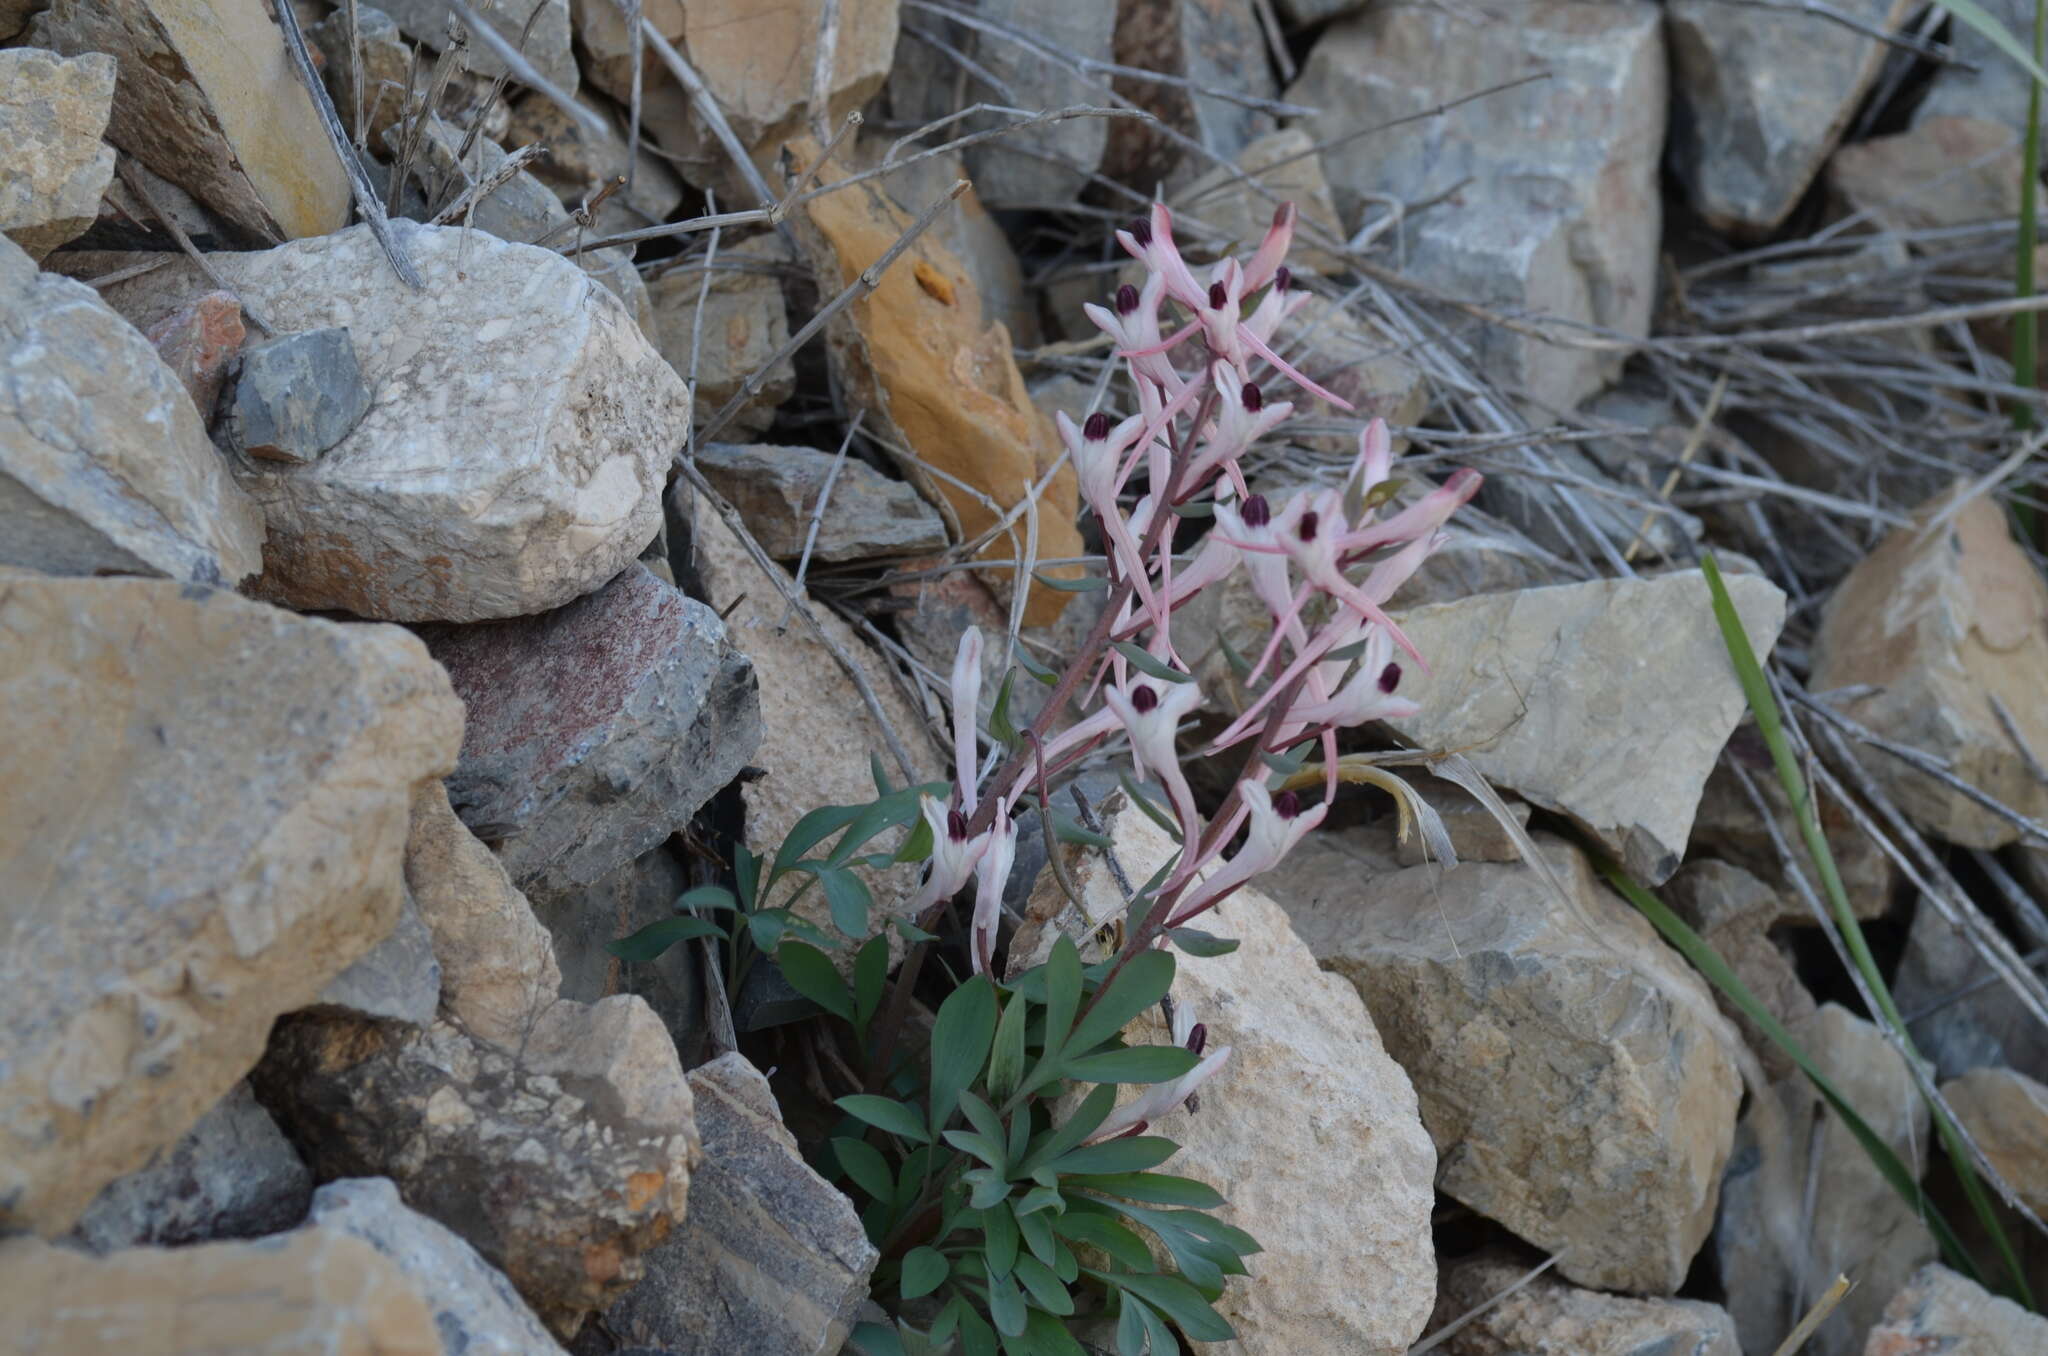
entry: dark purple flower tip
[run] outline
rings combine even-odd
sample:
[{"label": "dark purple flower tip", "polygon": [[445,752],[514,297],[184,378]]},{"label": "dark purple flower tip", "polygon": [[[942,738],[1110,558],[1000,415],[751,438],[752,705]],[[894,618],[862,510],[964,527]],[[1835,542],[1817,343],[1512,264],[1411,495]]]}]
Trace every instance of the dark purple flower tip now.
[{"label": "dark purple flower tip", "polygon": [[1254,494],[1246,499],[1241,510],[1241,518],[1247,526],[1257,529],[1266,527],[1271,519],[1270,505],[1263,495]]},{"label": "dark purple flower tip", "polygon": [[1196,1023],[1191,1030],[1185,1048],[1199,1056],[1205,1049],[1207,1037],[1206,1023]]},{"label": "dark purple flower tip", "polygon": [[1284,265],[1277,268],[1273,280],[1274,289],[1283,293],[1289,290],[1292,284],[1291,270]]},{"label": "dark purple flower tip", "polygon": [[1128,228],[1129,233],[1133,239],[1141,248],[1150,245],[1152,238],[1152,229],[1149,220],[1141,218],[1132,222]]},{"label": "dark purple flower tip", "polygon": [[1273,808],[1280,818],[1290,820],[1294,818],[1300,813],[1301,807],[1299,797],[1294,791],[1288,790],[1280,793],[1273,801]]},{"label": "dark purple flower tip", "polygon": [[1288,225],[1295,214],[1295,205],[1291,202],[1282,202],[1275,210],[1272,219],[1272,225],[1277,228],[1283,228]]},{"label": "dark purple flower tip", "polygon": [[1257,384],[1252,382],[1246,382],[1241,391],[1241,398],[1244,409],[1249,412],[1257,414],[1263,407],[1263,393]]},{"label": "dark purple flower tip", "polygon": [[1140,303],[1140,293],[1134,285],[1126,283],[1119,287],[1115,295],[1115,306],[1119,315],[1127,316],[1135,312]]},{"label": "dark purple flower tip", "polygon": [[954,842],[960,842],[966,840],[968,827],[966,819],[958,809],[950,809],[947,816],[947,828],[949,836]]},{"label": "dark purple flower tip", "polygon": [[1159,705],[1159,696],[1150,685],[1140,684],[1131,690],[1129,699],[1133,708],[1141,714],[1149,713]]},{"label": "dark purple flower tip", "polygon": [[1084,437],[1091,441],[1100,441],[1107,438],[1111,427],[1109,415],[1105,412],[1097,411],[1087,416],[1083,426]]},{"label": "dark purple flower tip", "polygon": [[1311,510],[1303,513],[1299,523],[1298,531],[1301,541],[1311,541],[1316,537],[1320,523],[1319,514],[1315,511]]},{"label": "dark purple flower tip", "polygon": [[1383,694],[1392,694],[1398,686],[1402,675],[1401,666],[1395,662],[1389,662],[1383,669],[1378,680],[1378,685]]},{"label": "dark purple flower tip", "polygon": [[1223,283],[1212,283],[1208,291],[1208,304],[1211,309],[1221,309],[1227,304],[1228,294]]}]

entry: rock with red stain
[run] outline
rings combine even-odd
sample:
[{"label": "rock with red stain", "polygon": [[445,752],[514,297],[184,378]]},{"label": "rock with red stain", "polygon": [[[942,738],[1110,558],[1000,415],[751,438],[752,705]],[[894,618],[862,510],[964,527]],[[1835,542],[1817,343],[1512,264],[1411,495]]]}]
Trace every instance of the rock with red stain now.
[{"label": "rock with red stain", "polygon": [[218,289],[201,296],[150,326],[144,335],[156,348],[159,356],[190,394],[203,422],[211,420],[231,360],[239,353],[247,337],[240,304],[233,294]]},{"label": "rock with red stain", "polygon": [[751,662],[731,642],[717,615],[636,564],[596,593],[540,616],[470,626],[421,628],[430,650],[446,669],[469,710],[460,764],[447,783],[452,805],[472,831],[495,846],[515,883],[539,904],[589,885],[661,843],[751,759],[761,737],[757,685]]}]

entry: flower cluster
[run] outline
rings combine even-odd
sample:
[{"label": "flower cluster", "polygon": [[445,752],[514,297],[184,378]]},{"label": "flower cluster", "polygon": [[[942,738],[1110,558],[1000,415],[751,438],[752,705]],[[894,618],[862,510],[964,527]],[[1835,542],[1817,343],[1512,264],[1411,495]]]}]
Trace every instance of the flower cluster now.
[{"label": "flower cluster", "polygon": [[[1293,403],[1267,394],[1268,385],[1292,385],[1345,409],[1350,406],[1291,366],[1273,346],[1277,330],[1308,298],[1284,265],[1295,224],[1294,208],[1283,205],[1255,253],[1219,262],[1202,281],[1176,248],[1169,211],[1157,205],[1117,239],[1148,271],[1143,286],[1122,285],[1109,307],[1088,306],[1089,316],[1116,344],[1137,410],[1121,419],[1104,412],[1056,420],[1085,502],[1101,528],[1113,590],[1109,614],[1076,661],[1094,709],[1063,731],[1039,735],[981,787],[974,733],[983,638],[973,630],[963,637],[953,675],[955,782],[950,803],[923,802],[935,845],[921,906],[933,905],[977,881],[970,945],[977,973],[991,966],[1004,883],[1014,857],[1016,803],[1044,777],[1057,777],[1112,737],[1127,737],[1138,770],[1164,787],[1182,848],[1156,895],[1142,945],[1151,945],[1273,866],[1323,817],[1335,787],[1338,731],[1417,710],[1399,694],[1405,660],[1423,659],[1382,609],[1442,540],[1442,526],[1479,488],[1478,474],[1462,470],[1395,513],[1382,513],[1394,497],[1390,435],[1381,420],[1365,427],[1344,488],[1304,489],[1278,505],[1251,490],[1239,465],[1249,448],[1290,416]],[[1272,636],[1245,676],[1251,700],[1201,751],[1214,755],[1242,746],[1245,769],[1213,816],[1203,816],[1180,764],[1180,726],[1203,705],[1203,694],[1173,640],[1174,612],[1241,569],[1273,620]],[[1324,802],[1305,809],[1295,791],[1270,792],[1263,760],[1307,742],[1320,747],[1328,781]],[[1191,561],[1176,562],[1170,527],[1192,505],[1207,505],[1215,523]],[[1169,1085],[1175,1104],[1200,1078]]]}]

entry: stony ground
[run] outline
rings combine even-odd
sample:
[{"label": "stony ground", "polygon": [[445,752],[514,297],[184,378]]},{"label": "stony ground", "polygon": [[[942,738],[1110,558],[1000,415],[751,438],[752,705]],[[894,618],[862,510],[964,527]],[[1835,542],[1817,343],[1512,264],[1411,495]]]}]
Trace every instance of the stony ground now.
[{"label": "stony ground", "polygon": [[[1769,1356],[1820,1306],[1798,1349],[1826,1356],[2048,1352],[1934,1132],[1929,1093],[1960,1123],[2037,1297],[2048,1287],[2048,589],[2024,513],[2046,513],[2013,290],[2028,76],[1975,28],[1906,0],[790,0],[538,1],[0,0],[0,1349],[68,1353],[837,1353],[865,1317],[877,1254],[851,1204],[812,1164],[842,1075],[805,1035],[817,1013],[765,962],[732,987],[708,946],[629,963],[607,950],[821,806],[944,775],[946,676],[962,631],[982,627],[992,695],[1014,650],[1057,669],[1100,615],[1102,562],[1051,418],[1129,403],[1086,305],[1141,277],[1111,234],[1157,196],[1197,261],[1253,246],[1283,200],[1302,213],[1294,276],[1309,294],[1284,355],[1353,408],[1313,399],[1245,464],[1260,491],[1341,484],[1366,418],[1393,426],[1406,497],[1469,464],[1488,484],[1391,608],[1432,664],[1402,691],[1422,706],[1348,751],[1420,750],[1399,772],[1440,813],[1459,863],[1429,860],[1378,789],[1347,787],[1320,832],[1216,920],[1241,948],[1184,964],[1178,987],[1234,1058],[1164,1130],[1266,1248],[1218,1302],[1245,1352]],[[1171,846],[1116,786],[1121,751],[1073,779],[1104,813],[1111,848],[1067,849],[1070,900],[1027,834],[1002,939],[1013,968],[1109,927]],[[1825,840],[1912,1042],[1877,1021],[1712,615],[1699,557],[1710,550],[1776,687]],[[1600,874],[1611,859],[1708,942],[1958,1229],[1947,1251],[1754,1012],[1739,1011]],[[1191,605],[1175,637],[1208,697],[1185,746],[1229,717],[1269,619],[1241,574]],[[904,914],[919,882],[906,867],[862,869],[882,916]],[[2022,36],[2033,6],[1983,0]],[[1228,776],[1188,757],[1199,794]]]}]

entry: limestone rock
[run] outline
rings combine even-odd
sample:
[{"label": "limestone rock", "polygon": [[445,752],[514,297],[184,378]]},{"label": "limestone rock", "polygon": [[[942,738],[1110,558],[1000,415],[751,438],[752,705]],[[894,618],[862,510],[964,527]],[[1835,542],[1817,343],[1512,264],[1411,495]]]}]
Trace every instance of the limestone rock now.
[{"label": "limestone rock", "polygon": [[[1441,1348],[1446,1356],[1647,1356],[1653,1352],[1676,1356],[1742,1356],[1731,1318],[1718,1306],[1693,1300],[1625,1298],[1564,1285],[1546,1274],[1498,1302],[1453,1335]],[[1505,1250],[1490,1250],[1444,1269],[1432,1332],[1507,1291],[1530,1267]]]},{"label": "limestone rock", "polygon": [[[1786,875],[1785,863],[1770,833],[1774,826],[1804,872],[1809,868],[1795,817],[1760,734],[1746,725],[1731,736],[1726,753],[1709,777],[1695,816],[1691,839],[1693,853],[1709,852],[1755,875],[1776,893],[1781,908],[1765,925],[1814,926],[1814,916]],[[1862,831],[1841,800],[1814,790],[1819,819],[1855,916],[1863,921],[1883,917],[1891,908],[1898,871],[1874,840]],[[1761,817],[1731,765],[1739,762],[1764,803],[1770,822]]]},{"label": "limestone rock", "polygon": [[351,197],[342,167],[321,128],[311,97],[292,67],[281,34],[260,0],[56,0],[30,23],[29,44],[72,55],[97,51],[116,58],[119,69],[107,139],[257,240],[320,235],[341,229],[347,223]]},{"label": "limestone rock", "polygon": [[[311,467],[239,464],[239,483],[262,504],[270,528],[262,587],[267,595],[296,608],[338,609],[387,619],[467,621],[532,614],[576,599],[617,574],[657,530],[665,469],[684,436],[688,392],[616,300],[560,255],[456,229],[393,223],[427,285],[414,293],[393,275],[366,226],[251,254],[214,254],[209,260],[231,286],[283,330],[347,324],[374,404],[352,433]],[[185,300],[171,289],[198,290],[185,266],[174,264],[109,291],[110,302],[143,325]]]},{"label": "limestone rock", "polygon": [[[1202,90],[1221,90],[1270,99],[1280,92],[1265,54],[1265,40],[1251,0],[1117,0],[1113,60],[1125,68],[1180,77],[1190,84],[1173,85],[1122,75],[1110,81],[1113,92],[1224,160],[1234,158],[1254,139],[1274,129],[1271,116]],[[1130,118],[1111,122],[1100,170],[1120,183],[1152,185],[1210,168],[1211,160],[1189,154],[1159,127]],[[1096,83],[1089,103],[1100,98],[1101,85]]]},{"label": "limestone rock", "polygon": [[[506,39],[518,47],[533,10],[539,11],[520,50],[539,74],[567,93],[574,93],[580,81],[579,69],[571,49],[570,0],[495,0],[473,7]],[[384,0],[382,7],[406,36],[438,52],[444,45],[453,10],[444,0]],[[470,36],[464,56],[470,70],[493,79],[506,71],[503,61],[481,39]]]},{"label": "limestone rock", "polygon": [[1568,574],[1562,562],[1506,523],[1468,504],[1444,529],[1448,539],[1396,593],[1391,601],[1396,608],[1407,609],[1489,593],[1507,593],[1558,582]]},{"label": "limestone rock", "polygon": [[[1036,348],[1045,338],[1039,316],[1041,289],[1025,280],[1022,264],[1005,228],[993,217],[980,194],[971,186],[933,224],[925,236],[948,251],[961,267],[979,300],[982,325],[1004,324],[1016,349]],[[882,182],[891,201],[918,213],[949,192],[960,178],[971,178],[972,159],[957,153],[907,162],[901,158]],[[887,146],[877,137],[836,153],[861,170],[875,168]],[[982,145],[990,148],[1012,139],[1003,136]],[[1065,125],[1099,119],[1078,118]],[[934,117],[953,112],[951,105]]]},{"label": "limestone rock", "polygon": [[463,627],[425,628],[422,633],[469,709],[462,760],[449,782],[450,801],[471,829],[496,847],[514,881],[530,895],[548,896],[589,884],[662,842],[750,760],[761,737],[754,674],[711,609],[686,597],[636,563],[598,592],[541,616]]},{"label": "limestone rock", "polygon": [[[798,560],[836,457],[810,448],[757,445],[712,444],[698,450],[698,469],[742,513],[750,530],[769,554],[782,560]],[[905,483],[889,479],[851,455],[841,463],[821,519],[810,559],[820,563],[943,550],[948,540],[938,513]]]},{"label": "limestone rock", "polygon": [[10,149],[0,169],[0,230],[38,261],[91,226],[99,214],[99,200],[114,175],[115,151],[101,142],[112,106],[117,68],[114,58],[102,53],[88,53],[69,60],[33,47],[0,50],[0,138]]},{"label": "limestone rock", "polygon": [[682,1218],[691,1172],[699,1154],[690,1092],[665,1029],[639,998],[623,996],[594,1005],[559,1003],[540,1013],[521,1045],[511,1051],[480,1043],[445,1019],[422,1031],[342,1017],[296,1016],[280,1024],[253,1082],[319,1177],[390,1176],[409,1206],[451,1228],[505,1275],[555,1332],[573,1336],[585,1312],[603,1306],[641,1279],[645,1255]]},{"label": "limestone rock", "polygon": [[[1881,41],[1802,13],[1697,0],[1675,0],[1668,6],[1673,79],[1673,161],[1698,210],[1713,229],[1749,235],[1769,233],[1783,221],[1809,186],[1879,71],[1887,48]],[[1850,0],[1842,10],[1864,24],[1888,30],[1898,28],[1914,8],[1910,0]]]},{"label": "limestone rock", "polygon": [[1238,254],[1254,249],[1267,230],[1279,202],[1293,202],[1299,213],[1297,243],[1288,260],[1290,268],[1325,274],[1339,273],[1346,268],[1341,257],[1312,243],[1318,229],[1341,241],[1347,234],[1340,221],[1320,155],[1310,134],[1298,126],[1263,135],[1247,144],[1235,158],[1236,168],[1257,179],[1267,192],[1263,195],[1221,166],[1193,180],[1174,200],[1178,236],[1181,221],[1197,222],[1207,231],[1190,231],[1189,253],[1204,257]]},{"label": "limestone rock", "polygon": [[1892,990],[1903,1012],[1910,1014],[1909,1031],[1919,1052],[1946,1079],[1980,1068],[2006,1066],[2037,1079],[2048,1080],[2048,1031],[2020,998],[1994,972],[1963,925],[1950,922],[1934,903],[1922,896],[1915,909]]},{"label": "limestone rock", "polygon": [[[1324,160],[1340,211],[1353,229],[1388,210],[1366,196],[1387,193],[1413,204],[1457,189],[1447,202],[1414,216],[1399,232],[1404,272],[1458,296],[1634,335],[1647,333],[1654,296],[1661,213],[1658,178],[1665,128],[1666,64],[1661,7],[1644,3],[1588,3],[1581,0],[1489,0],[1457,6],[1380,4],[1331,25],[1317,42],[1287,99],[1322,110],[1302,125],[1317,142],[1436,107],[1447,89],[1479,90],[1543,70],[1549,77],[1493,96],[1445,118],[1426,118],[1330,149]],[[1473,339],[1478,367],[1543,404],[1566,409],[1605,383],[1619,367],[1617,356],[1558,347],[1492,328]]]},{"label": "limestone rock", "polygon": [[442,1005],[449,1017],[476,1039],[508,1049],[518,1048],[543,1008],[553,1002],[562,981],[549,936],[507,875],[501,862],[453,813],[444,784],[434,780],[415,792],[404,870],[408,888],[431,935],[434,952],[442,973]]},{"label": "limestone rock", "polygon": [[447,1351],[452,1356],[538,1356],[558,1350],[555,1342],[506,1277],[483,1261],[457,1234],[404,1205],[394,1184],[385,1178],[349,1178],[328,1183],[312,1196],[311,1222],[316,1228],[347,1234],[370,1245],[409,1277],[431,1310]]},{"label": "limestone rock", "polygon": [[1881,231],[1911,232],[2013,218],[2019,214],[2023,163],[2020,139],[2014,128],[1985,117],[1920,117],[1909,130],[1840,148],[1829,162],[1828,183],[1855,209],[1867,211]]},{"label": "limestone rock", "polygon": [[328,983],[312,1006],[339,1009],[359,1015],[422,1025],[432,1020],[439,1006],[442,971],[434,953],[433,940],[408,889],[398,923],[380,943]]},{"label": "limestone rock", "polygon": [[[1679,865],[1706,778],[1746,704],[1713,616],[1703,576],[1691,569],[1651,578],[1594,581],[1476,597],[1407,611],[1396,618],[1435,670],[1406,669],[1401,691],[1421,704],[1421,714],[1392,724],[1422,748],[1462,749],[1487,778],[1543,808],[1565,814],[1594,834],[1644,884],[1662,883]],[[1759,656],[1768,652],[1784,619],[1784,595],[1762,577],[1741,575],[1725,581],[1750,642]]]},{"label": "limestone rock", "polygon": [[[2028,817],[2048,818],[2048,787],[2034,777],[1991,703],[2002,702],[2030,750],[2048,750],[2048,708],[2040,701],[2039,676],[2048,670],[2048,586],[2012,539],[1998,504],[1985,496],[1957,506],[1960,487],[1921,507],[1912,525],[1896,529],[1842,581],[1827,603],[1815,643],[1811,687],[1817,693],[1871,683],[1882,690],[1838,703],[1842,713],[1890,738],[1946,761],[1954,774]],[[1867,767],[1911,820],[1937,837],[1969,847],[1996,848],[2019,838],[2017,826],[1887,755],[1872,754]],[[1929,530],[1933,520],[1957,509],[1940,530]]]},{"label": "limestone rock", "polygon": [[[1417,773],[1395,773],[1414,787],[1416,794],[1438,812],[1459,862],[1478,861],[1503,863],[1520,861],[1521,853],[1509,831],[1486,806],[1452,783]],[[1399,865],[1407,867],[1425,864],[1426,846],[1420,834],[1413,831],[1395,847]],[[1511,797],[1503,798],[1515,823],[1526,828],[1530,812],[1528,805]]]},{"label": "limestone rock", "polygon": [[246,1242],[221,1242],[181,1248],[137,1248],[98,1259],[26,1238],[0,1240],[0,1312],[7,1313],[9,1346],[24,1353],[157,1353],[167,1356],[441,1356],[445,1349],[432,1313],[402,1269],[367,1243],[332,1228],[311,1228]]},{"label": "limestone rock", "polygon": [[[694,372],[695,417],[700,425],[717,412],[788,340],[789,332],[779,270],[789,259],[777,238],[770,236],[719,251],[707,290],[702,265],[671,268],[648,284],[657,346],[670,365],[688,380]],[[786,357],[771,366],[767,377],[718,436],[750,436],[768,428],[776,410],[796,393],[794,362]]]},{"label": "limestone rock", "polygon": [[1931,1263],[1916,1272],[1885,1306],[1879,1323],[1872,1328],[1861,1356],[1917,1356],[1936,1351],[1945,1356],[2016,1356],[2048,1347],[2048,1321],[1938,1264]]},{"label": "limestone rock", "polygon": [[737,1052],[726,1054],[689,1074],[706,1160],[691,1182],[689,1220],[647,1259],[647,1278],[606,1312],[607,1328],[629,1345],[744,1356],[836,1356],[848,1334],[878,1258],[850,1201],[803,1162],[765,1078]]},{"label": "limestone rock", "polygon": [[159,356],[188,391],[204,425],[212,417],[231,362],[240,352],[247,335],[239,302],[231,293],[217,290],[206,293],[151,327],[145,336],[157,350]]},{"label": "limestone rock", "polygon": [[0,364],[8,373],[0,414],[0,566],[25,566],[57,574],[158,573],[203,584],[234,583],[257,569],[264,528],[256,507],[233,483],[183,386],[146,341],[85,285],[37,271],[34,262],[11,242],[0,241]]},{"label": "limestone rock", "polygon": [[[1665,894],[1674,911],[1710,945],[1765,1008],[1787,1029],[1795,1032],[1817,1012],[1816,1002],[1800,980],[1790,956],[1766,933],[1783,908],[1777,892],[1739,867],[1704,858],[1684,865],[1666,884]],[[1796,1073],[1792,1060],[1726,996],[1716,992],[1716,1000],[1772,1078],[1786,1078]]]},{"label": "limestone rock", "polygon": [[335,625],[172,580],[61,580],[15,572],[0,588],[0,779],[0,927],[14,941],[0,953],[0,1128],[0,1226],[62,1232],[101,1188],[180,1136],[256,1062],[273,1019],[312,1000],[322,987],[391,931],[402,905],[401,858],[412,788],[454,766],[462,709],[422,645],[396,627]]},{"label": "limestone rock", "polygon": [[[363,145],[374,148],[384,146],[387,131],[407,116],[407,82],[412,79],[412,47],[385,8],[359,3],[356,12],[356,47],[360,50],[362,98]],[[305,29],[309,44],[322,54],[322,77],[342,122],[353,138],[356,127],[355,77],[347,14],[339,9],[324,20]]]},{"label": "limestone rock", "polygon": [[[1850,1356],[1892,1293],[1937,1252],[1932,1234],[1890,1186],[1801,1074],[1773,1086],[1774,1114],[1768,1117],[1755,1105],[1745,1117],[1723,1190],[1716,1244],[1729,1307],[1746,1350],[1771,1350],[1836,1274],[1844,1271],[1860,1282],[1807,1342],[1813,1356]],[[1808,1053],[1916,1178],[1925,1166],[1930,1134],[1928,1112],[1898,1051],[1869,1023],[1831,1002],[1798,1034]],[[1813,1201],[1812,1223],[1801,1220],[1798,1201]]]},{"label": "limestone rock", "polygon": [[591,1002],[622,993],[636,994],[647,1002],[676,1040],[685,1067],[699,1064],[705,1023],[703,970],[696,944],[676,946],[649,962],[628,962],[604,949],[608,944],[676,913],[676,901],[690,886],[684,866],[666,846],[658,846],[593,883],[542,905],[537,915],[552,939],[562,998]]},{"label": "limestone rock", "polygon": [[302,465],[314,461],[345,438],[368,411],[373,395],[363,380],[347,328],[327,327],[280,336],[245,350],[233,397],[225,413],[226,438],[240,451],[263,460]]},{"label": "limestone rock", "polygon": [[1943,1084],[1942,1090],[1957,1118],[2000,1173],[2037,1215],[2048,1209],[2048,1087],[2011,1069],[1979,1068]]},{"label": "limestone rock", "polygon": [[[1406,354],[1408,346],[1372,318],[1312,294],[1282,332],[1292,359],[1307,375],[1351,404],[1350,412],[1305,392],[1291,391],[1300,419],[1339,422],[1346,431],[1339,433],[1301,433],[1304,444],[1350,459],[1357,451],[1357,424],[1377,417],[1398,428],[1420,423],[1432,400],[1430,384],[1424,371]],[[1397,454],[1407,447],[1405,434],[1392,439]]]},{"label": "limestone rock", "polygon": [[143,1245],[178,1246],[231,1238],[253,1238],[298,1226],[305,1218],[312,1191],[312,1178],[298,1155],[243,1082],[239,1082],[177,1142],[160,1151],[149,1164],[106,1185],[80,1218],[69,1238],[98,1254]]},{"label": "limestone rock", "polygon": [[[503,144],[510,150],[539,141],[549,152],[531,165],[528,172],[554,191],[565,207],[577,207],[603,186],[628,172],[626,139],[616,112],[585,92],[577,100],[604,123],[608,132],[601,137],[568,116],[555,102],[537,93],[521,98],[513,107]],[[632,166],[632,184],[609,196],[596,210],[596,229],[607,234],[665,222],[681,204],[684,187],[677,173],[644,145]],[[661,6],[646,5],[642,14],[651,18]]]},{"label": "limestone rock", "polygon": [[1543,1249],[1562,1253],[1558,1273],[1583,1285],[1653,1294],[1674,1292],[1709,1230],[1742,1090],[1727,1031],[1702,983],[1633,910],[1597,885],[1583,856],[1553,838],[1536,840],[1570,896],[1567,908],[1527,864],[1413,868],[1355,883],[1351,892],[1311,908],[1286,885],[1292,859],[1273,878],[1295,928],[1323,966],[1355,984],[1393,1056],[1412,1077],[1439,1157],[1438,1188]]}]

